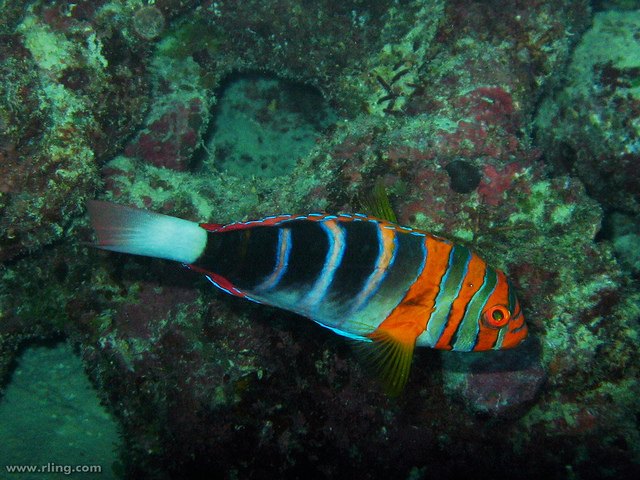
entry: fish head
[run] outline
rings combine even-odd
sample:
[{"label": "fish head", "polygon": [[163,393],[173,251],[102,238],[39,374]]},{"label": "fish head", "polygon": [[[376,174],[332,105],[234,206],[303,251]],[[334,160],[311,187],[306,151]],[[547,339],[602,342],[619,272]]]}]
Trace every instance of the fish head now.
[{"label": "fish head", "polygon": [[480,316],[479,321],[480,338],[492,339],[492,342],[478,342],[476,350],[485,350],[492,349],[497,350],[514,348],[518,345],[527,337],[528,329],[520,304],[516,296],[514,287],[506,277],[503,272],[497,271],[497,286],[489,297]]}]

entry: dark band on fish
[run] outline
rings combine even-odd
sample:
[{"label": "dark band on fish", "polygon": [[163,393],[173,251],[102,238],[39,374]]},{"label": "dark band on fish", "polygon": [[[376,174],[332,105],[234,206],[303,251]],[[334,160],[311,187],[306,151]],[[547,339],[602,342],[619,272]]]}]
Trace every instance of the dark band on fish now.
[{"label": "dark band on fish", "polygon": [[366,281],[375,267],[379,252],[378,230],[377,225],[371,222],[350,222],[342,224],[346,237],[346,248],[340,264],[335,273],[331,287],[331,295],[332,299],[345,302],[353,300],[364,287]]},{"label": "dark band on fish", "polygon": [[236,230],[225,232],[210,233],[208,242],[205,251],[194,265],[205,270],[216,273],[224,277],[242,289],[254,285],[274,270],[274,264],[273,252],[277,250],[278,240],[278,233],[275,229],[265,228],[253,228],[242,230]]},{"label": "dark band on fish", "polygon": [[[291,229],[291,249],[288,267],[276,288],[283,289],[291,289],[295,288],[306,289],[311,287],[321,273],[324,266],[326,257],[329,251],[329,241],[319,222],[311,222],[296,220],[285,223],[286,227]],[[273,251],[270,258],[275,256]]]}]

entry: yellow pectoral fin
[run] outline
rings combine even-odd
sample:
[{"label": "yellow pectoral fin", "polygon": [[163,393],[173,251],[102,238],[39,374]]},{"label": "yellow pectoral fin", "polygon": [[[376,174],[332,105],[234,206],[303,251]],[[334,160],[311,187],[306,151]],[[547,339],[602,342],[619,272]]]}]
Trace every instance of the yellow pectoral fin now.
[{"label": "yellow pectoral fin", "polygon": [[382,382],[386,393],[392,396],[398,396],[402,391],[407,381],[410,370],[413,353],[417,336],[409,332],[401,332],[379,328],[368,336],[372,341],[363,345],[368,362],[374,367]]},{"label": "yellow pectoral fin", "polygon": [[425,330],[426,318],[433,307],[409,302],[401,302],[377,328],[376,330],[367,336],[370,341],[361,343],[366,362],[373,366],[381,379],[387,394],[396,396],[401,393],[407,381],[417,337]]}]

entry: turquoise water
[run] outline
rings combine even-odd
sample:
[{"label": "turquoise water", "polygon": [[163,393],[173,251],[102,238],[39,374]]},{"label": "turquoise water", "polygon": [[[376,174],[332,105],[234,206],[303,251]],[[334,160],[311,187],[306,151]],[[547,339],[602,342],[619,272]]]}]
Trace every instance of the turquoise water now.
[{"label": "turquoise water", "polygon": [[323,136],[326,129],[336,121],[336,115],[327,105],[320,92],[307,86],[270,77],[255,74],[235,76],[226,82],[214,111],[214,124],[210,139],[207,143],[207,159],[203,162],[221,172],[246,179],[287,175],[292,173],[297,162],[306,156],[316,144],[317,140]]},{"label": "turquoise water", "polygon": [[[117,479],[113,466],[117,463],[121,447],[121,439],[117,423],[101,404],[98,395],[85,374],[83,364],[66,342],[54,345],[44,346],[33,345],[25,349],[18,358],[16,368],[0,402],[0,437],[2,441],[0,452],[1,478],[12,478],[33,480],[45,478],[84,478]],[[14,467],[39,468],[39,473],[17,473],[10,475],[7,469]],[[100,473],[82,473],[83,469],[99,467]],[[74,468],[74,473],[70,475],[70,468]]]}]

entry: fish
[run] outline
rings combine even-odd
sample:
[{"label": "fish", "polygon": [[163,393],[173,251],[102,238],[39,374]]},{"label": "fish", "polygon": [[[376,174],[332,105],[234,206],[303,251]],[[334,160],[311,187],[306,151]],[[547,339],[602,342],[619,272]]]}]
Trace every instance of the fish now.
[{"label": "fish", "polygon": [[95,246],[102,249],[175,261],[200,274],[225,293],[299,314],[363,347],[370,364],[374,364],[388,394],[398,395],[406,385],[415,346],[463,352],[511,349],[526,339],[528,328],[513,286],[502,271],[492,267],[466,246],[432,234],[376,217],[358,213],[317,213],[272,215],[260,219],[226,224],[196,222],[103,201],[88,201],[88,213],[97,238]]}]

